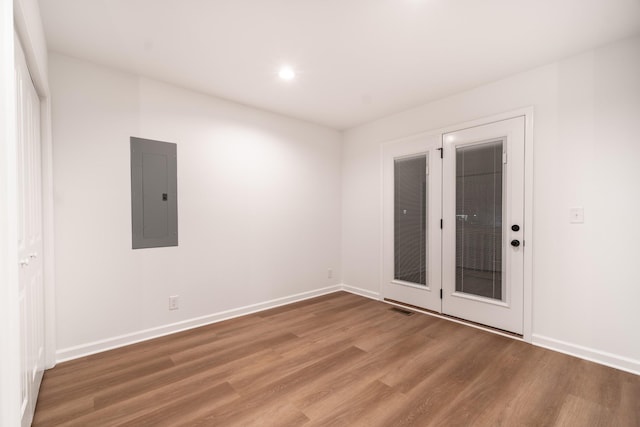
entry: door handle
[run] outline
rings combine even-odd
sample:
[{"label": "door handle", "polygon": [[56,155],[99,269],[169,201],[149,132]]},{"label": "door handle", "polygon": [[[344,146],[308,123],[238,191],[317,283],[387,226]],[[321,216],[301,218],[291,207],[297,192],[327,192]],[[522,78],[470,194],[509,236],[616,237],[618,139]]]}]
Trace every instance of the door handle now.
[{"label": "door handle", "polygon": [[520,241],[516,239],[515,239],[510,242],[510,244],[514,247],[519,247],[520,245]]},{"label": "door handle", "polygon": [[29,258],[25,258],[21,260],[20,261],[19,263],[21,267],[25,267],[29,265]]}]

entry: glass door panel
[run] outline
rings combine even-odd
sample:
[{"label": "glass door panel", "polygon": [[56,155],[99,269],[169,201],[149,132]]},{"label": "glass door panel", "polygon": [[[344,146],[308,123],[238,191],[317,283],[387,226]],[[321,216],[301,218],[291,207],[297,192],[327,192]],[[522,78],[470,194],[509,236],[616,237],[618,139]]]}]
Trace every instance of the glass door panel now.
[{"label": "glass door panel", "polygon": [[427,282],[427,228],[427,177],[426,172],[427,156],[425,154],[407,158],[394,159],[394,279],[405,282],[426,286]]},{"label": "glass door panel", "polygon": [[503,175],[503,142],[499,140],[485,143],[456,147],[456,264],[455,291],[499,300],[503,299],[502,261]]}]

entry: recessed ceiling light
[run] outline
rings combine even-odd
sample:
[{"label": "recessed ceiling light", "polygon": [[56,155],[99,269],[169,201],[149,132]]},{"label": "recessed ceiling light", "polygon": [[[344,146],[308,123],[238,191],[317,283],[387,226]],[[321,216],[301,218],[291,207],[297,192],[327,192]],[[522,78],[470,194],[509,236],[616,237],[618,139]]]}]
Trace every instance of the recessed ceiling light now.
[{"label": "recessed ceiling light", "polygon": [[280,70],[278,74],[281,79],[286,80],[290,80],[294,79],[295,75],[294,71],[291,67],[287,66],[283,66]]}]

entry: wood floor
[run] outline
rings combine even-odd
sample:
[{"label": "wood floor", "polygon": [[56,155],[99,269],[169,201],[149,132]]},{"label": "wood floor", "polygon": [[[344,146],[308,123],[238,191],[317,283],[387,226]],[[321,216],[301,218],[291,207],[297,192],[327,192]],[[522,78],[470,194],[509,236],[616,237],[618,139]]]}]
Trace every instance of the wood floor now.
[{"label": "wood floor", "polygon": [[34,419],[34,426],[121,426],[563,426],[640,426],[640,377],[421,313],[409,316],[390,310],[391,305],[340,292],[64,363],[45,373]]}]

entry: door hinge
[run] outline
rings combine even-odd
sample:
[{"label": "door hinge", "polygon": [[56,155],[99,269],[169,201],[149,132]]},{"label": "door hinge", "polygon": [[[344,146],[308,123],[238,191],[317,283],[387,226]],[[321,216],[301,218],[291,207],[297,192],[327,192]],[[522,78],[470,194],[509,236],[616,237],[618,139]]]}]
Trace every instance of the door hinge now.
[{"label": "door hinge", "polygon": [[506,164],[507,164],[507,152],[505,152],[507,151],[503,152],[503,163]]},{"label": "door hinge", "polygon": [[436,149],[440,151],[440,157],[442,160],[443,156],[443,148],[441,147]]},{"label": "door hinge", "polygon": [[440,229],[443,229],[443,219],[440,219]]},{"label": "door hinge", "polygon": [[440,299],[443,299],[443,290],[441,287],[440,292]]}]

